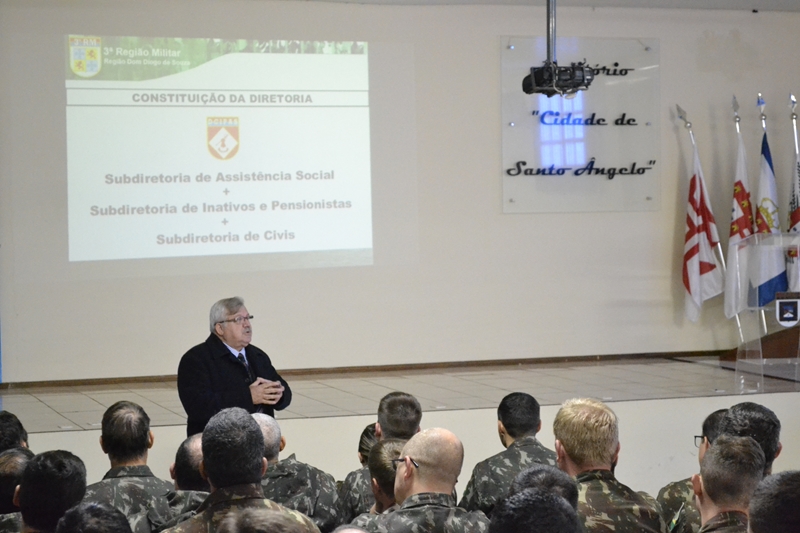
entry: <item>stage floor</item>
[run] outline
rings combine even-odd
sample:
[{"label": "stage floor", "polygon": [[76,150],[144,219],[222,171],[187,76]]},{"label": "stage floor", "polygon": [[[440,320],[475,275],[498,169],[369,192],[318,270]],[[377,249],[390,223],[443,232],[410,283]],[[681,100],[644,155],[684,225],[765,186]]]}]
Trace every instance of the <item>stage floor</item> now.
[{"label": "stage floor", "polygon": [[[291,377],[293,399],[289,408],[277,414],[278,420],[376,414],[378,400],[387,393],[398,390],[414,394],[426,412],[494,408],[508,392],[520,391],[530,393],[543,405],[557,405],[570,398],[581,396],[595,397],[607,402],[732,395],[738,393],[734,372],[719,367],[717,358],[702,357],[687,359],[648,358],[603,362],[542,363],[409,371],[388,370],[384,371]],[[152,426],[173,426],[185,424],[186,415],[180,403],[174,381],[104,385],[17,388],[0,391],[0,407],[17,415],[29,433],[98,430],[104,410],[116,401],[127,400],[142,405],[150,417]],[[764,377],[763,393],[800,392],[800,384],[793,381]]]}]

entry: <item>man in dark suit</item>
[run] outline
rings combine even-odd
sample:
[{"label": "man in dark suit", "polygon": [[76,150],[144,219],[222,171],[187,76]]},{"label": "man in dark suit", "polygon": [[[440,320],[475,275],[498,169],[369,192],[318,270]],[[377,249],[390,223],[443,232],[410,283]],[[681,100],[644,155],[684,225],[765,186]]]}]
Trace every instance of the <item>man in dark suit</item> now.
[{"label": "man in dark suit", "polygon": [[261,412],[274,417],[274,410],[282,410],[291,403],[291,391],[288,384],[278,374],[266,353],[251,344],[252,330],[250,321],[253,317],[247,311],[242,298],[234,297],[217,301],[210,310],[210,327],[211,333],[205,342],[192,348],[182,357],[178,370],[178,390],[181,401],[188,416],[187,429],[188,436],[201,432],[210,418],[224,408],[240,407],[251,413]]}]

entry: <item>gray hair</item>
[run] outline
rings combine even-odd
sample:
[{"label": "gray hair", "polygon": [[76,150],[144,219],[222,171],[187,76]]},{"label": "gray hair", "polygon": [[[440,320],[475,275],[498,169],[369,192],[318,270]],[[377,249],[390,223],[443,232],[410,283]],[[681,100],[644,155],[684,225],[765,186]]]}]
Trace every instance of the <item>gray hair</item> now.
[{"label": "gray hair", "polygon": [[227,317],[236,313],[244,306],[244,300],[240,297],[236,296],[234,297],[222,299],[213,304],[210,310],[209,318],[210,332],[215,333],[215,325],[220,322],[225,320]]},{"label": "gray hair", "polygon": [[263,413],[255,413],[251,415],[257,423],[263,435],[265,448],[264,456],[268,461],[273,460],[278,458],[280,452],[281,430],[277,421],[272,417]]},{"label": "gray hair", "polygon": [[221,410],[210,419],[202,434],[202,449],[204,470],[209,482],[216,488],[223,488],[236,485],[260,482],[264,457],[264,440],[258,425],[246,410],[236,407]]}]

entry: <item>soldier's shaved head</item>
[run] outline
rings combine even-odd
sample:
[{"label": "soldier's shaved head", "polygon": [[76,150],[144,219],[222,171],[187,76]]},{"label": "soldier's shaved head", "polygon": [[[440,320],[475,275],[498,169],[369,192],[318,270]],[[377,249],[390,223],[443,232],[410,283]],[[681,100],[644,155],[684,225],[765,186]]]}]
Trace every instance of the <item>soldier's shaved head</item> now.
[{"label": "soldier's shaved head", "polygon": [[407,442],[402,451],[402,456],[407,456],[413,459],[419,466],[417,474],[420,481],[426,483],[444,484],[455,486],[463,464],[464,452],[462,443],[454,433],[442,428],[431,428],[418,433]]},{"label": "soldier's shaved head", "polygon": [[379,440],[385,438],[393,438],[408,439],[418,432],[422,414],[422,410],[418,401],[413,395],[399,391],[395,391],[384,396],[380,401],[377,415],[376,436]]},{"label": "soldier's shaved head", "polygon": [[202,440],[203,467],[205,475],[214,489],[246,484],[259,483],[266,467],[263,436],[258,425],[247,411],[238,407],[234,407],[222,410],[211,418],[203,431]]}]

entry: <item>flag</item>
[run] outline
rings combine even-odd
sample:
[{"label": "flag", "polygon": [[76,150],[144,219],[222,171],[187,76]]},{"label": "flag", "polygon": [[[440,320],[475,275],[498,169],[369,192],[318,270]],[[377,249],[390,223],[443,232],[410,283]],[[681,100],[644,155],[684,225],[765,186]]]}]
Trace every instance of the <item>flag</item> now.
[{"label": "flag", "polygon": [[[766,133],[765,131],[762,141],[759,185],[757,201],[756,226],[756,232],[764,234],[781,234],[780,226],[775,175]],[[775,293],[787,290],[788,284],[783,250],[776,247],[765,247],[759,255],[759,267],[753,280],[754,288],[757,289],[758,297],[755,303],[758,307],[763,307],[775,299]]]},{"label": "flag", "polygon": [[693,322],[697,321],[704,301],[721,293],[723,289],[723,275],[712,248],[719,243],[717,227],[708,200],[708,195],[702,173],[698,152],[695,145],[694,150],[694,172],[690,181],[687,211],[683,269],[683,282],[686,289],[685,302],[686,316]]},{"label": "flag", "polygon": [[742,134],[738,133],[738,150],[734,181],[732,211],[727,257],[728,257],[727,273],[725,281],[725,313],[727,318],[731,318],[746,308],[747,301],[742,296],[747,289],[747,284],[742,284],[742,280],[747,280],[746,254],[739,254],[738,243],[753,234],[753,224],[754,220],[752,207],[745,149]]},{"label": "flag", "polygon": [[[796,157],[789,208],[789,232],[800,233],[800,153]],[[792,292],[800,292],[800,252],[797,247],[791,247],[786,254],[787,273],[789,289]]]}]

